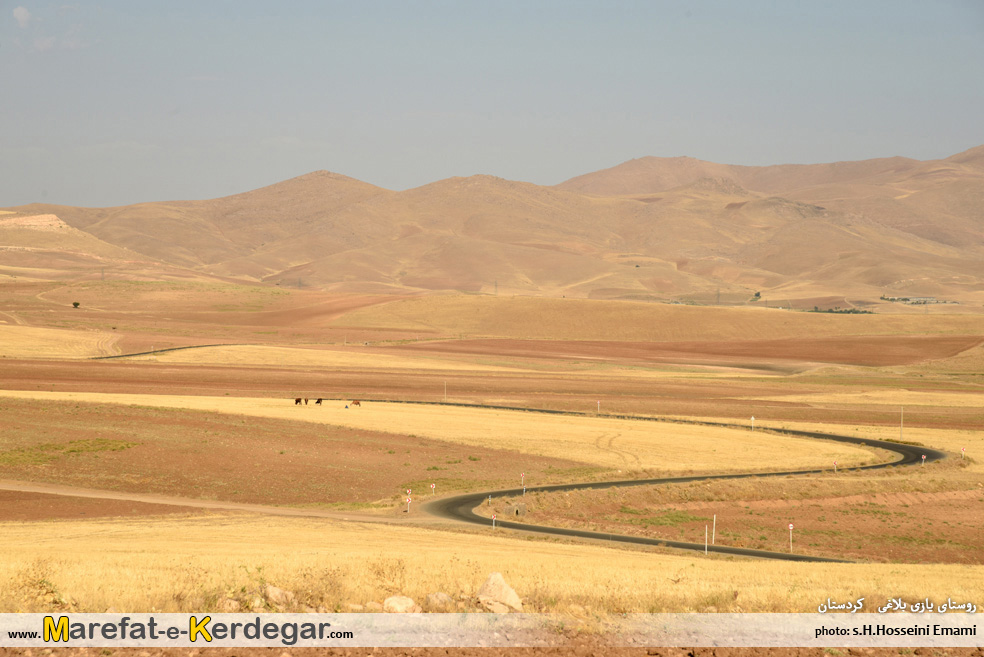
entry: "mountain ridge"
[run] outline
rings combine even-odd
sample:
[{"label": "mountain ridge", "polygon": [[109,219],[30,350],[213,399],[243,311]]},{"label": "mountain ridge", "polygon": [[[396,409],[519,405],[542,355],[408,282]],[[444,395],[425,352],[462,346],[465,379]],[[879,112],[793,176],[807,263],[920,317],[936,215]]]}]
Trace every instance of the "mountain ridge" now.
[{"label": "mountain ridge", "polygon": [[782,294],[793,305],[812,307],[811,300],[837,298],[857,307],[879,302],[881,296],[937,296],[979,305],[984,293],[984,145],[940,160],[922,161],[901,157],[810,165],[743,166],[718,164],[687,157],[638,159],[549,186],[482,175],[448,178],[403,191],[389,190],[323,169],[232,196],[200,201],[150,202],[112,208],[80,208],[40,204],[9,208],[1,215],[49,214],[107,244],[204,275],[264,284],[302,284],[337,291],[435,292],[453,291],[691,302],[756,303],[754,295]]}]

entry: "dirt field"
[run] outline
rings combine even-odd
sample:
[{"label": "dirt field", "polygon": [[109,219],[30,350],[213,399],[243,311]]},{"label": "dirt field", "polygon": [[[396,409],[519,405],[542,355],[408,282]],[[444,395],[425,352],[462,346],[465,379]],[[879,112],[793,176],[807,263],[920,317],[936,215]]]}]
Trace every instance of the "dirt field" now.
[{"label": "dirt field", "polygon": [[165,505],[126,501],[106,500],[4,490],[0,490],[0,521],[25,521],[112,517],[129,517],[178,513],[187,514],[188,509]]},{"label": "dirt field", "polygon": [[[976,375],[918,376],[881,371],[829,370],[798,376],[741,376],[695,372],[664,372],[659,376],[634,377],[632,371],[610,371],[586,378],[575,372],[529,372],[518,374],[455,372],[426,372],[411,370],[362,372],[358,370],[292,369],[288,362],[279,367],[247,367],[102,361],[32,361],[4,359],[0,374],[1,389],[94,392],[284,398],[294,396],[435,401],[443,400],[446,383],[449,401],[592,412],[600,400],[602,412],[649,414],[745,421],[751,416],[780,425],[798,422],[829,423],[851,426],[899,426],[899,406],[886,397],[883,404],[832,403],[824,399],[825,394],[903,393],[911,388],[934,393],[984,396],[984,385]],[[933,405],[917,405],[906,408],[905,423],[907,427],[968,429],[974,432],[984,425],[984,405],[965,404],[962,400],[952,406],[943,399]],[[787,401],[784,397],[811,394],[810,401]]]},{"label": "dirt field", "polygon": [[901,365],[951,357],[980,345],[984,340],[980,335],[964,336],[861,336],[826,338],[806,338],[775,340],[745,340],[692,342],[634,342],[498,340],[474,340],[440,341],[404,345],[393,348],[412,353],[459,353],[504,357],[602,360],[609,362],[686,364],[740,367],[755,369],[778,369],[774,361],[798,363],[835,363],[872,366]]},{"label": "dirt field", "polygon": [[[517,467],[525,468],[531,478],[547,481],[570,481],[572,477],[592,475],[596,470],[578,461],[529,455],[518,465],[515,454],[507,450],[457,444],[420,436],[353,429],[301,421],[147,406],[78,403],[61,400],[38,401],[3,397],[0,404],[6,427],[0,438],[0,479],[50,482],[90,488],[264,504],[303,505],[348,503],[391,508],[408,488],[417,488],[421,494],[429,494],[432,482],[441,493],[513,485]],[[0,519],[14,519],[33,508],[28,504],[18,511],[0,505]]]},{"label": "dirt field", "polygon": [[[160,408],[193,409],[205,412],[304,422],[376,432],[406,431],[409,437],[444,441],[471,448],[493,445],[513,454],[503,459],[514,464],[514,471],[522,472],[527,458],[567,459],[598,468],[657,476],[661,473],[720,472],[742,471],[757,463],[764,469],[806,469],[838,461],[847,466],[873,463],[886,457],[866,448],[828,441],[818,441],[749,430],[585,416],[551,415],[507,410],[370,402],[350,407],[346,401],[332,400],[322,406],[296,405],[292,399],[143,395],[122,395],[110,393],[54,393],[42,391],[0,391],[0,398],[33,399],[41,403],[91,402]],[[279,441],[267,448],[291,450],[289,441]],[[250,456],[258,467],[263,457],[255,453]],[[344,437],[336,441],[341,447],[348,444]],[[60,413],[57,403],[49,412]],[[209,448],[201,446],[201,453],[207,455]],[[441,459],[435,459],[432,465],[437,468]]]},{"label": "dirt field", "polygon": [[[779,551],[789,551],[788,523],[794,523],[793,549],[800,554],[875,562],[984,564],[984,485],[975,473],[965,471],[955,462],[935,464],[907,475],[891,472],[827,474],[820,477],[754,481],[733,481],[569,493],[532,494],[523,499],[529,510],[526,522],[558,526],[589,527],[597,531],[703,543],[706,529],[716,527],[716,544]],[[481,512],[501,512],[510,502],[503,499],[496,508]]]}]

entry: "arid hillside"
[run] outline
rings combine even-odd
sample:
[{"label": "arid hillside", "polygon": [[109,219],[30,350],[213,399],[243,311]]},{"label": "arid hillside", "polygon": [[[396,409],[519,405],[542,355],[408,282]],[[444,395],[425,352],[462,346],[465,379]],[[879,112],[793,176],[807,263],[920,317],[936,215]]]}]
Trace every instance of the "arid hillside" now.
[{"label": "arid hillside", "polygon": [[210,278],[323,289],[334,292],[403,294],[438,291],[737,305],[748,304],[801,308],[911,311],[915,296],[921,309],[946,301],[949,311],[976,311],[984,302],[984,146],[942,160],[926,162],[899,157],[831,164],[754,167],[718,164],[687,158],[642,158],[549,187],[485,176],[447,179],[399,193],[323,170],[235,196],[210,200],[149,203],[113,208],[82,208],[36,204],[4,210],[7,221],[46,214],[105,246],[99,249],[53,243],[38,232],[8,237],[4,230],[0,264],[26,265],[10,249],[46,250],[49,268],[74,268],[78,252],[113,261],[99,264],[100,276],[108,265],[116,276],[126,276],[129,266],[120,253],[132,253],[142,277],[154,277],[146,263],[160,262],[161,278]]}]

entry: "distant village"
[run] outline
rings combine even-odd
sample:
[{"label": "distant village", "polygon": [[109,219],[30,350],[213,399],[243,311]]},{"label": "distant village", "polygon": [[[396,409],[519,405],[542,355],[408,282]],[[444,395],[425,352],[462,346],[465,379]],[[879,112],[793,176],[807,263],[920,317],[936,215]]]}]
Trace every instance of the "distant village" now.
[{"label": "distant village", "polygon": [[902,297],[886,296],[882,295],[879,299],[886,301],[914,305],[937,304],[946,304],[948,303],[957,304],[960,302],[938,299],[930,296],[922,297]]}]

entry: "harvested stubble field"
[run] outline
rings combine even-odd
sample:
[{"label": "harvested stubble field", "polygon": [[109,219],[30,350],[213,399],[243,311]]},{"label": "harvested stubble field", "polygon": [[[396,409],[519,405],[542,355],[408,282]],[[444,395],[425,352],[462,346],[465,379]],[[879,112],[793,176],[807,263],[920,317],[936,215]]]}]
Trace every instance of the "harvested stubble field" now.
[{"label": "harvested stubble field", "polygon": [[[728,428],[627,420],[603,417],[549,415],[508,410],[367,402],[360,407],[349,408],[346,401],[330,400],[322,406],[295,405],[292,399],[213,397],[198,396],[126,395],[107,393],[53,393],[41,391],[0,391],[0,398],[43,400],[49,402],[94,402],[160,408],[176,408],[253,417],[292,420],[376,432],[402,431],[409,434],[475,448],[493,445],[516,455],[509,458],[520,472],[527,457],[548,457],[631,473],[691,473],[696,462],[704,472],[746,470],[750,464],[761,464],[767,469],[805,469],[838,460],[846,466],[873,463],[878,456],[874,451],[851,445]],[[291,442],[285,438],[279,446],[287,449]]]},{"label": "harvested stubble field", "polygon": [[[0,404],[6,427],[0,438],[0,479],[44,482],[133,493],[149,493],[198,499],[282,505],[349,504],[368,507],[390,507],[407,487],[422,489],[434,482],[440,492],[512,485],[516,467],[525,468],[531,478],[549,481],[568,481],[603,471],[573,460],[527,455],[518,463],[518,454],[502,449],[437,440],[426,435],[347,428],[309,421],[287,420],[244,414],[220,413],[164,406],[84,403],[49,397],[43,400],[2,396]],[[325,410],[311,407],[290,409],[295,417],[310,417]],[[0,519],[24,511],[0,507]]]},{"label": "harvested stubble field", "polygon": [[524,609],[533,612],[568,612],[577,616],[629,612],[691,611],[810,612],[828,598],[877,601],[891,597],[977,600],[984,566],[935,565],[930,579],[921,565],[769,563],[769,577],[763,577],[762,563],[703,557],[668,555],[590,545],[526,539],[490,530],[457,534],[412,527],[370,525],[328,520],[275,518],[244,515],[211,515],[195,517],[2,523],[5,540],[0,546],[0,611],[64,610],[101,611],[109,607],[138,611],[211,611],[226,596],[249,606],[267,582],[297,594],[296,604],[342,611],[347,603],[361,605],[400,593],[419,600],[438,590],[457,598],[471,611],[475,593],[490,572],[500,571],[524,600]]},{"label": "harvested stubble field", "polygon": [[[115,347],[118,337],[109,332],[101,331],[64,330],[0,324],[0,358],[34,358],[57,359],[82,358],[111,355],[115,352]],[[4,314],[0,314],[0,320],[4,319]]]}]

